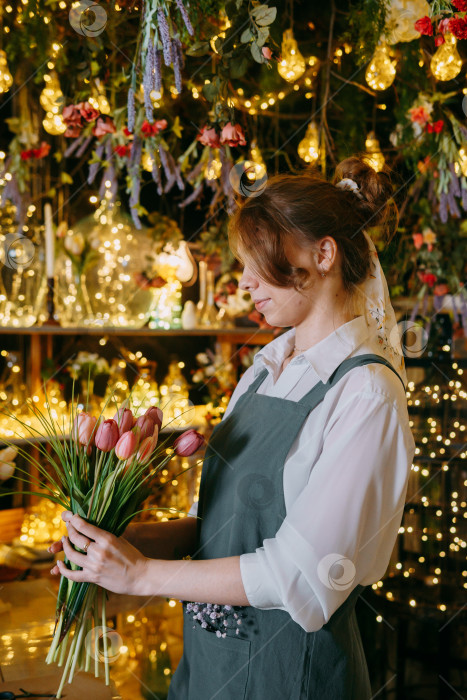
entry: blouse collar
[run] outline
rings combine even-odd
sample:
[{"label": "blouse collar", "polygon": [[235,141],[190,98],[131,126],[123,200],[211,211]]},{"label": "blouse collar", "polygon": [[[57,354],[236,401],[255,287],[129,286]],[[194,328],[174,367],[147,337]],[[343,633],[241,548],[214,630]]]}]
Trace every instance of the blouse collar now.
[{"label": "blouse collar", "polygon": [[[323,383],[327,381],[336,368],[362,344],[367,340],[370,332],[370,327],[363,315],[358,317],[342,325],[323,339],[303,353],[295,357],[291,362],[298,363],[307,362],[314,370]],[[293,350],[295,339],[295,329],[292,328],[275,339],[258,352],[254,358],[254,372],[255,378],[263,368],[267,368],[272,374],[275,383],[280,374],[283,361]]]}]

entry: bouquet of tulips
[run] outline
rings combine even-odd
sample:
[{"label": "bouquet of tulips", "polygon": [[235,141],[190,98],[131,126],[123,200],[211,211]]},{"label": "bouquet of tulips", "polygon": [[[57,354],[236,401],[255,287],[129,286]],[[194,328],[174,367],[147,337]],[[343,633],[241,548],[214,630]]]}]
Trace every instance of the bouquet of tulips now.
[{"label": "bouquet of tulips", "polygon": [[[122,406],[111,420],[93,416],[86,412],[77,413],[72,409],[69,434],[63,429],[59,432],[51,414],[45,415],[31,402],[31,410],[42,425],[44,433],[29,427],[31,438],[25,442],[38,449],[44,459],[38,460],[26,449],[19,447],[18,451],[40,474],[35,478],[25,469],[17,468],[23,475],[22,480],[31,483],[36,482],[45,492],[27,491],[27,493],[47,498],[84,518],[89,522],[117,536],[121,535],[134,516],[141,511],[141,505],[150,492],[153,476],[168,463],[174,454],[189,457],[204,443],[204,437],[194,430],[188,430],[176,439],[171,450],[158,442],[163,416],[160,407],[151,407],[137,419],[130,409]],[[65,667],[56,697],[60,699],[67,675],[70,684],[77,669],[90,670],[93,658],[95,675],[99,676],[99,660],[103,659],[106,684],[110,683],[106,631],[106,591],[91,583],[71,581],[62,576],[59,585],[54,636],[46,661]],[[51,449],[33,439],[39,435],[44,436]],[[74,569],[79,568],[65,559],[68,566]],[[100,640],[103,644],[103,650],[99,648]],[[17,419],[25,427],[25,423]]]}]

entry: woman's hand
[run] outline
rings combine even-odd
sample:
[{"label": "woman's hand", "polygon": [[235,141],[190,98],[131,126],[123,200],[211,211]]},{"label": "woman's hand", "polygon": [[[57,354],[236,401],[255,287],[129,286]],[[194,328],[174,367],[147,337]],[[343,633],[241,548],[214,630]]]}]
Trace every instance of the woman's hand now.
[{"label": "woman's hand", "polygon": [[[62,537],[62,547],[69,561],[82,568],[75,571],[68,568],[63,561],[59,560],[50,573],[60,574],[73,581],[95,583],[112,592],[136,595],[140,594],[140,585],[147,569],[148,559],[124,539],[115,536],[87,522],[78,515],[73,515],[69,512],[65,512],[62,517],[67,524],[68,537]],[[54,543],[49,550],[56,552],[60,550],[58,543]],[[73,548],[72,544],[85,552],[78,552]]]}]

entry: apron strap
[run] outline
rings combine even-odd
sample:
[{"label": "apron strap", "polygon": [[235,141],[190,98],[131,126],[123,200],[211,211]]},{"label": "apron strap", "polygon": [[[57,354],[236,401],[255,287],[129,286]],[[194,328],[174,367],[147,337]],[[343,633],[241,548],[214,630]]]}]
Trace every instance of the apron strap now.
[{"label": "apron strap", "polygon": [[391,363],[387,359],[375,354],[364,354],[348,358],[341,363],[331,375],[326,383],[320,382],[303,397],[297,403],[304,404],[312,409],[323,399],[328,390],[338,383],[339,380],[350,370],[357,366],[361,366],[372,363],[378,363],[383,364],[390,368],[398,377],[401,381],[405,392],[405,387],[404,382]]},{"label": "apron strap", "polygon": [[265,379],[268,373],[267,369],[263,369],[249,386],[247,390],[247,393],[256,393],[257,390],[262,383]]}]

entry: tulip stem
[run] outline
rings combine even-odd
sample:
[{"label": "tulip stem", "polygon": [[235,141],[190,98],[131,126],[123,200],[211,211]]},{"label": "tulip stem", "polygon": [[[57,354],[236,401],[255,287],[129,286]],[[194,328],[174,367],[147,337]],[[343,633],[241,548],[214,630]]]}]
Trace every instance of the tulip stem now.
[{"label": "tulip stem", "polygon": [[105,452],[101,452],[96,469],[94,477],[94,483],[89,506],[87,518],[89,519],[91,515],[92,508],[95,492],[100,471]]}]

